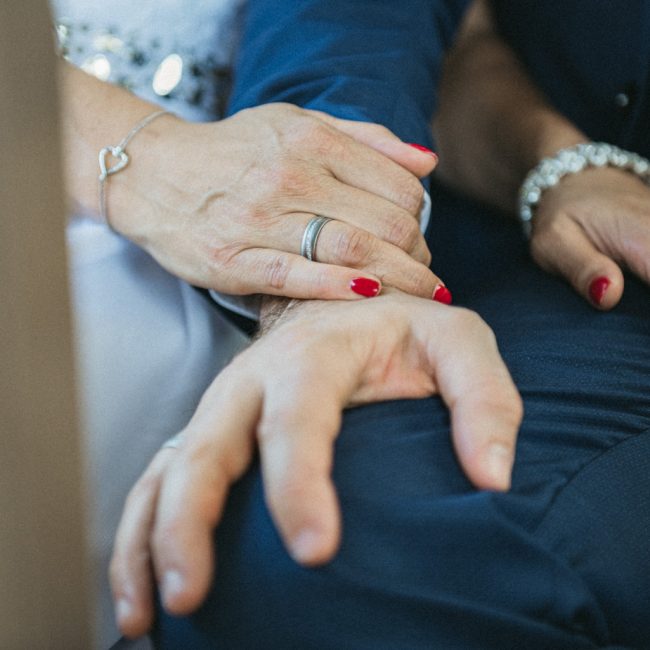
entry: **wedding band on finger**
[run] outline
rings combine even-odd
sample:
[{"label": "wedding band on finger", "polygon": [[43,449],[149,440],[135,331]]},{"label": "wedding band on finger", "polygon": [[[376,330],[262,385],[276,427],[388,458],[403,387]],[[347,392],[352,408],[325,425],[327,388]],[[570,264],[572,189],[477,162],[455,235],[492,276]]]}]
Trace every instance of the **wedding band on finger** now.
[{"label": "wedding band on finger", "polygon": [[177,434],[170,438],[162,444],[161,449],[178,449],[181,447],[182,439],[181,434]]},{"label": "wedding band on finger", "polygon": [[333,219],[325,216],[317,215],[309,221],[305,229],[302,240],[300,254],[310,261],[317,261],[315,254],[316,247],[319,236],[324,226]]}]

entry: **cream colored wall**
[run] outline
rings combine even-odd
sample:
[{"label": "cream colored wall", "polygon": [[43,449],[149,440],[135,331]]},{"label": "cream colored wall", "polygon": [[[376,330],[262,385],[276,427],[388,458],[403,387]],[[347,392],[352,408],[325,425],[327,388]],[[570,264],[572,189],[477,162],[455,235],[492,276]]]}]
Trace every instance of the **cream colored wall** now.
[{"label": "cream colored wall", "polygon": [[0,3],[0,447],[0,646],[3,650],[90,649],[89,612],[84,565],[79,435],[75,419],[72,353],[65,262],[63,215],[56,120],[55,79],[52,39],[46,0],[5,0]]}]

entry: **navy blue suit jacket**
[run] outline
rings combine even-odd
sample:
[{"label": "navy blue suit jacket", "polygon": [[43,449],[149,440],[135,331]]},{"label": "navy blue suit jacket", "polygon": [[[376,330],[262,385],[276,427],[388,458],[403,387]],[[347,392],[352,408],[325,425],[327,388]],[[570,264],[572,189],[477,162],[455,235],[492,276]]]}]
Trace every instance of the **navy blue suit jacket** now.
[{"label": "navy blue suit jacket", "polygon": [[436,102],[436,88],[444,52],[454,33],[469,0],[248,0],[240,52],[235,68],[235,82],[230,108],[230,113],[260,104],[281,101],[324,111],[339,117],[381,123],[406,141],[432,146],[429,124]]},{"label": "navy blue suit jacket", "polygon": [[513,48],[538,86],[557,109],[583,130],[590,139],[606,141],[650,157],[650,3],[645,0],[570,0],[549,0],[542,2],[527,0],[492,0],[496,21],[502,35]]}]

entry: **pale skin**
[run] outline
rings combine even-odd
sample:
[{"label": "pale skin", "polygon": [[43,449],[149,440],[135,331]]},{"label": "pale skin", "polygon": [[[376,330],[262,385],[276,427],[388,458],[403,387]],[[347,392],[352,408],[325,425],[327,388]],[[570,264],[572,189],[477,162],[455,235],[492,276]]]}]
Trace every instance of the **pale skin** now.
[{"label": "pale skin", "polygon": [[[442,163],[436,173],[446,182],[479,199],[515,215],[518,188],[527,174],[544,157],[553,155],[560,149],[589,141],[589,137],[556,111],[534,85],[512,51],[496,33],[487,3],[482,0],[474,3],[445,65],[440,96],[440,107],[434,126]],[[532,258],[545,270],[564,276],[581,295],[597,308],[607,310],[619,303],[624,287],[623,269],[628,269],[650,283],[650,188],[631,173],[613,168],[600,168],[565,177],[557,186],[545,192],[534,217],[531,247]]]},{"label": "pale skin", "polygon": [[393,291],[372,300],[354,303],[304,303],[286,311],[269,333],[255,343],[214,380],[182,435],[181,449],[161,449],[129,495],[116,538],[110,573],[118,623],[125,636],[138,637],[152,625],[154,584],[160,587],[165,609],[175,615],[189,614],[202,603],[215,576],[213,533],[221,517],[229,488],[249,468],[255,449],[259,450],[267,505],[288,551],[296,561],[308,567],[329,561],[337,551],[342,534],[339,506],[331,476],[333,449],[344,407],[389,399],[441,395],[451,412],[453,444],[463,469],[478,489],[508,490],[516,438],[522,415],[522,402],[498,352],[493,333],[475,313]]},{"label": "pale skin", "polygon": [[[362,298],[349,287],[357,277],[369,278],[429,299],[442,281],[429,270],[430,254],[417,224],[424,191],[418,179],[431,173],[438,159],[399,140],[383,126],[345,121],[282,103],[246,110],[220,122],[195,124],[166,114],[139,131],[127,148],[132,162],[107,180],[107,212],[113,228],[149,252],[169,272],[193,284],[231,294],[262,293],[300,298],[354,300]],[[116,145],[139,121],[159,108],[119,88],[98,80],[62,62],[64,146],[68,189],[73,201],[90,213],[98,214],[98,151],[108,145]],[[307,223],[316,213],[332,217],[318,240],[318,265],[300,256],[300,243]]]}]

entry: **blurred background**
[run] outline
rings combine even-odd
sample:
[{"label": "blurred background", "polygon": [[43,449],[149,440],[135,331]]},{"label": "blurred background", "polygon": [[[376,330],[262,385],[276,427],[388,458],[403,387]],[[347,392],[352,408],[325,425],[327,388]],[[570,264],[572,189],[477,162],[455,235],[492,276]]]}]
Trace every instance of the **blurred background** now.
[{"label": "blurred background", "polygon": [[0,397],[2,424],[0,455],[0,645],[3,650],[39,650],[43,648],[87,649],[93,647],[92,618],[84,532],[85,510],[80,441],[75,402],[70,317],[64,238],[64,213],[58,132],[53,35],[47,0],[24,0],[0,2],[0,348]]}]

